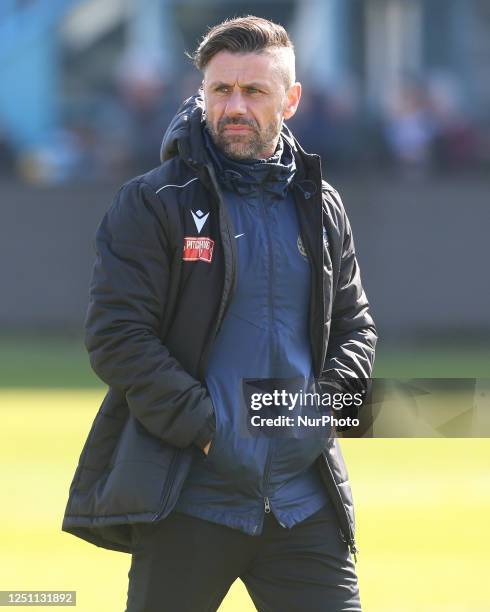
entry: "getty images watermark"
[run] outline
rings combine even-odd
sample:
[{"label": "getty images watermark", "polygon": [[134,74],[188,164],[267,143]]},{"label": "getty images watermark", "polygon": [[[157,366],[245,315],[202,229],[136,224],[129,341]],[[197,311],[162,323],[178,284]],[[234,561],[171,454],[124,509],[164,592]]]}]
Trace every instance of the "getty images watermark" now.
[{"label": "getty images watermark", "polygon": [[358,379],[354,386],[347,381],[331,381],[327,383],[298,377],[289,379],[243,379],[242,384],[242,395],[246,426],[249,435],[262,435],[284,437],[297,437],[313,435],[323,436],[333,430],[341,431],[359,426],[358,412],[365,401],[367,386]]},{"label": "getty images watermark", "polygon": [[[351,393],[345,392],[325,393],[304,391],[290,392],[276,389],[272,392],[255,392],[250,395],[250,410],[258,413],[250,415],[250,423],[252,427],[262,427],[266,426],[281,427],[324,427],[328,426],[343,427],[355,427],[359,425],[359,419],[351,416],[340,416],[340,412],[346,408],[360,408],[364,400],[364,392]],[[281,413],[274,416],[259,414],[265,407],[279,409]],[[323,408],[329,410],[322,414],[311,414],[311,409],[318,413]],[[290,414],[283,414],[282,410],[287,410]]]},{"label": "getty images watermark", "polygon": [[243,379],[241,396],[243,436],[298,437],[316,435],[321,437],[334,435],[339,432],[346,437],[381,438],[471,438],[490,437],[490,378],[481,379],[461,378],[376,379],[308,380],[301,378],[287,379]]}]

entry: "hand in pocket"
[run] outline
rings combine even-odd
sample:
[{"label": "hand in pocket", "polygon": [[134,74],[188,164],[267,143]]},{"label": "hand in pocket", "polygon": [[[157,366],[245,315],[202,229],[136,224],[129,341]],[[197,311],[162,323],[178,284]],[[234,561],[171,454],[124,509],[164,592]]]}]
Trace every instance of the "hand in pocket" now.
[{"label": "hand in pocket", "polygon": [[217,442],[217,431],[215,431],[214,435],[210,442],[208,444],[208,448],[206,454],[206,461],[209,461],[211,458],[215,453]]}]

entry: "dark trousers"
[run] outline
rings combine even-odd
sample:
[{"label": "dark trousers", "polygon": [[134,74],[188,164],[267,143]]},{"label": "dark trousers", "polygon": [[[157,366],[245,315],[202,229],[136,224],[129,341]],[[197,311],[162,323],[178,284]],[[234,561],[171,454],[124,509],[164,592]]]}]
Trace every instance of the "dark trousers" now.
[{"label": "dark trousers", "polygon": [[239,578],[243,581],[257,609],[262,612],[361,612],[357,578],[347,546],[340,537],[337,523],[330,506],[326,506],[291,529],[281,527],[272,514],[266,515],[263,533],[259,536],[252,536],[228,527],[180,513],[174,512],[162,521],[152,524],[137,524],[134,533],[134,549],[129,576],[127,612],[209,612],[216,611],[234,581]]}]

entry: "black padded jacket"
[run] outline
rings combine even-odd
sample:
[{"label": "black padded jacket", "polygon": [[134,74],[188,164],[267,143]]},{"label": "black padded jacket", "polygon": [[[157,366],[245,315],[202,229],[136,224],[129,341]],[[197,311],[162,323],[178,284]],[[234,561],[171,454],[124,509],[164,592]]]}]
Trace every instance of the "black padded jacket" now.
[{"label": "black padded jacket", "polygon": [[[208,355],[233,293],[236,271],[235,243],[211,160],[207,156],[202,134],[202,100],[196,96],[184,102],[164,136],[159,167],[123,185],[96,232],[96,254],[86,320],[86,345],[94,371],[109,387],[82,450],[70,489],[61,528],[98,546],[131,553],[132,524],[162,519],[172,511],[196,453],[213,437],[214,423],[213,407],[204,383]],[[282,135],[292,143],[297,167],[294,191],[303,244],[312,265],[309,329],[315,376],[321,381],[332,377],[355,382],[354,391],[365,391],[372,370],[377,333],[361,281],[350,225],[338,192],[322,180],[319,156],[307,154],[284,126]],[[337,438],[331,436],[316,464],[337,513],[341,536],[355,554],[355,519],[350,484]],[[184,239],[197,233],[191,211],[198,206],[210,211],[206,236],[211,242],[200,246],[198,261],[183,260]]]}]

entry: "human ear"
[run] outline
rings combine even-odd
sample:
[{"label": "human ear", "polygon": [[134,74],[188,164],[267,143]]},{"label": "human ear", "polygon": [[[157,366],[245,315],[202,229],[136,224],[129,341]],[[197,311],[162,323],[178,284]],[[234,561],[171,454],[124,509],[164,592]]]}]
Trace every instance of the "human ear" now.
[{"label": "human ear", "polygon": [[301,83],[296,82],[287,90],[286,95],[286,102],[285,109],[283,113],[283,118],[286,120],[290,118],[295,114],[299,104],[302,90]]}]

